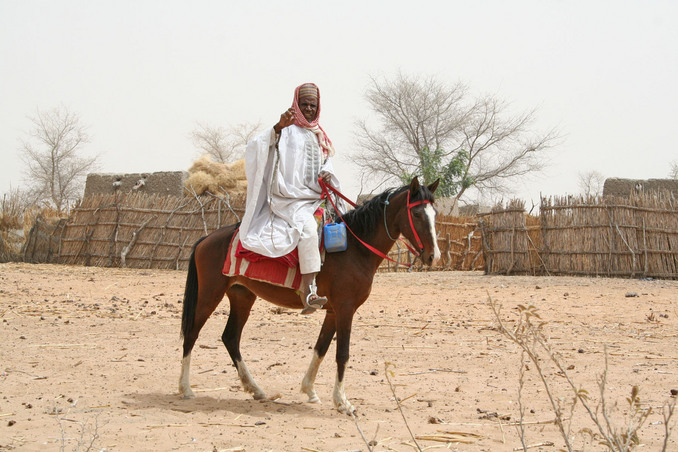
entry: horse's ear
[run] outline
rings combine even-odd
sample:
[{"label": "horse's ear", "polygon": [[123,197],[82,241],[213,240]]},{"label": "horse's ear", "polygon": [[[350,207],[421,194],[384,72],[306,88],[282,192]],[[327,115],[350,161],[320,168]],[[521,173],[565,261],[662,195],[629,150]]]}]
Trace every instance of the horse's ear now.
[{"label": "horse's ear", "polygon": [[429,185],[428,184],[428,189],[429,189],[431,193],[435,193],[440,181],[440,179],[437,179],[436,181]]},{"label": "horse's ear", "polygon": [[420,187],[420,186],[417,175],[411,181],[409,189],[411,193],[416,193],[419,191]]}]

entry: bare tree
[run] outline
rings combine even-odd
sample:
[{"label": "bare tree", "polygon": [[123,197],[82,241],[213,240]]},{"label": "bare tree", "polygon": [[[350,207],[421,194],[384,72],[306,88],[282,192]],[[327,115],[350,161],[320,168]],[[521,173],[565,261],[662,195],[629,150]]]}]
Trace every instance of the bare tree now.
[{"label": "bare tree", "polygon": [[446,196],[461,197],[467,189],[473,186],[482,191],[507,192],[510,180],[543,169],[543,151],[555,144],[558,137],[556,131],[540,134],[530,132],[536,115],[534,111],[512,115],[506,103],[490,95],[474,100],[469,98],[467,87],[460,83],[448,85],[433,77],[410,77],[400,74],[391,80],[379,80],[372,78],[365,97],[378,119],[378,126],[371,126],[364,121],[358,122],[356,137],[360,150],[353,156],[361,168],[361,179],[382,182],[395,180],[404,181],[415,175],[422,175],[428,184],[440,176],[442,182],[438,189]]},{"label": "bare tree", "polygon": [[213,126],[203,123],[198,123],[196,127],[191,134],[194,145],[203,153],[207,154],[215,161],[221,163],[230,163],[242,157],[247,143],[251,140],[261,127],[260,123],[254,124],[244,123],[233,126],[227,129],[220,126]]},{"label": "bare tree", "polygon": [[676,179],[678,179],[678,161],[676,161],[669,164],[671,165],[669,174],[669,178]]},{"label": "bare tree", "polygon": [[600,172],[593,170],[594,171],[582,172],[578,174],[580,192],[586,196],[601,196],[603,193],[603,189],[605,180],[605,176]]},{"label": "bare tree", "polygon": [[35,117],[30,118],[34,126],[28,134],[29,138],[23,140],[19,152],[21,157],[27,168],[24,172],[26,176],[33,204],[44,202],[50,204],[60,213],[81,196],[86,175],[96,167],[97,157],[85,157],[81,155],[82,149],[90,140],[85,126],[81,124],[79,117],[63,106],[47,111],[38,110]]}]

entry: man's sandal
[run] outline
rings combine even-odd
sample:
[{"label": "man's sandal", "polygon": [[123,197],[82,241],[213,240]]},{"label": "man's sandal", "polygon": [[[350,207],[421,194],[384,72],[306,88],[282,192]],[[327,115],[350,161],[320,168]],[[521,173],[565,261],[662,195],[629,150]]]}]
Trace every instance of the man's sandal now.
[{"label": "man's sandal", "polygon": [[328,300],[326,297],[322,297],[317,295],[314,290],[310,292],[307,296],[305,300],[305,306],[301,312],[301,314],[306,315],[310,314],[323,307]]}]

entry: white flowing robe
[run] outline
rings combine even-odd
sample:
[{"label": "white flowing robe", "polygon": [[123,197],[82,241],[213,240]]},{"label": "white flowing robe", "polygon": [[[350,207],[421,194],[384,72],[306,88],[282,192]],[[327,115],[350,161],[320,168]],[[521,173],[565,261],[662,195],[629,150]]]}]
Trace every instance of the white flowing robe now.
[{"label": "white flowing robe", "polygon": [[297,247],[304,223],[310,218],[321,203],[321,189],[317,181],[318,175],[322,170],[332,174],[331,184],[339,189],[338,180],[333,171],[330,159],[324,157],[315,134],[310,130],[292,125],[281,130],[277,152],[275,144],[276,134],[272,128],[248,143],[245,156],[245,170],[248,183],[246,209],[240,228],[240,240],[246,249],[268,257],[278,257],[286,255]]}]

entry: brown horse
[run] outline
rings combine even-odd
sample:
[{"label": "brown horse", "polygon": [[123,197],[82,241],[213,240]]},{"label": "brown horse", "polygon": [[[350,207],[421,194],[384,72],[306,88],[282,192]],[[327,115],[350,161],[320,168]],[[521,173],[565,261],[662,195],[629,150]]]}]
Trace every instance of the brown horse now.
[{"label": "brown horse", "polygon": [[[222,270],[231,239],[238,227],[237,224],[222,228],[199,240],[194,247],[190,260],[185,291],[182,318],[183,356],[179,390],[185,399],[194,397],[189,381],[189,373],[191,352],[202,327],[226,294],[230,303],[230,314],[222,336],[222,340],[236,368],[245,391],[252,393],[255,399],[264,399],[266,395],[251,376],[242,358],[239,347],[242,331],[257,296],[279,306],[300,309],[302,304],[299,294],[293,290],[239,276],[230,278],[222,274]],[[333,396],[334,404],[339,411],[350,414],[356,411],[344,393],[344,374],[349,355],[350,332],[354,313],[366,300],[370,294],[374,276],[383,258],[370,250],[349,233],[347,251],[327,254],[321,271],[317,277],[318,294],[328,298],[324,321],[314,348],[314,355],[302,382],[301,391],[307,394],[311,403],[319,402],[314,386],[318,368],[328,349],[336,331],[336,354],[337,370]],[[433,195],[439,181],[427,186],[420,185],[415,177],[408,186],[388,190],[343,216],[343,220],[356,236],[384,254],[391,249],[396,238],[403,234],[413,245],[420,244],[422,262],[430,266],[439,258],[440,252],[437,243],[434,218]]]}]

